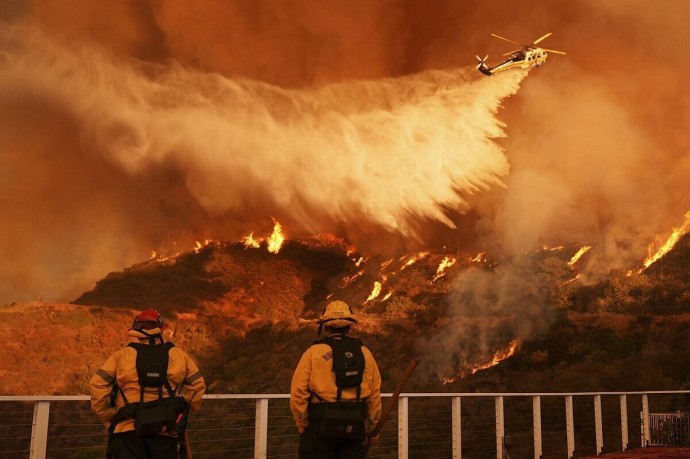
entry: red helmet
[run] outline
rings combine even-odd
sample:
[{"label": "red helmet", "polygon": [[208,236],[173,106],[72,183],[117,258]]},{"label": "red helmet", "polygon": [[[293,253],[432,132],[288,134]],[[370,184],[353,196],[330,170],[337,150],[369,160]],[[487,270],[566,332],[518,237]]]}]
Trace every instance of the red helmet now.
[{"label": "red helmet", "polygon": [[162,331],[167,328],[167,324],[162,316],[159,312],[154,309],[147,309],[138,314],[135,318],[131,327],[131,329],[138,330],[149,330],[153,329],[158,328]]}]

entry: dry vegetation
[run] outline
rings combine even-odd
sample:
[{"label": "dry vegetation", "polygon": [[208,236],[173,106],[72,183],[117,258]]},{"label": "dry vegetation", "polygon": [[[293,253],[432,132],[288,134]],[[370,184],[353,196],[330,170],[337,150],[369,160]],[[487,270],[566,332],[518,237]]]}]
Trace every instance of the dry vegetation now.
[{"label": "dry vegetation", "polygon": [[[357,306],[361,321],[356,332],[378,357],[384,380],[384,391],[392,390],[400,373],[419,348],[418,342],[453,324],[471,327],[493,323],[496,347],[511,340],[517,316],[478,311],[453,316],[447,305],[454,275],[470,267],[490,271],[496,268],[487,262],[459,262],[448,269],[448,274],[432,282],[443,254],[431,254],[408,266],[407,259],[367,259],[358,266],[356,255],[347,255],[345,246],[329,243],[291,241],[275,256],[263,249],[246,249],[239,244],[207,246],[198,253],[185,253],[173,260],[145,262],[118,273],[110,274],[72,304],[33,303],[0,307],[0,332],[7,336],[5,350],[0,356],[0,394],[85,394],[87,381],[110,352],[127,343],[126,331],[136,310],[152,307],[161,310],[172,326],[168,337],[189,352],[200,365],[213,392],[287,392],[295,362],[315,337],[314,321],[330,294]],[[495,367],[443,387],[438,379],[420,370],[410,382],[409,390],[454,391],[542,391],[654,389],[678,389],[690,379],[690,361],[683,353],[690,345],[690,308],[689,269],[690,239],[685,238],[663,260],[663,271],[655,264],[642,275],[613,274],[604,281],[590,285],[567,281],[573,276],[565,255],[541,253],[528,260],[534,270],[533,283],[524,290],[541,294],[551,306],[548,325],[520,344],[516,355]],[[477,362],[487,358],[486,351],[468,338],[467,348],[477,355]],[[367,301],[375,282],[384,284],[378,298]]]}]

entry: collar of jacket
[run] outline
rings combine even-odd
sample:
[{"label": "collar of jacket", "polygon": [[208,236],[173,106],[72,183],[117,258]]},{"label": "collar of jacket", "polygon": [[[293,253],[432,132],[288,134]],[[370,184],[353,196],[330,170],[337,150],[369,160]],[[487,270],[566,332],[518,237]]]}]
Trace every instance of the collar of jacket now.
[{"label": "collar of jacket", "polygon": [[128,332],[128,337],[135,338],[139,340],[146,341],[151,337],[157,337],[162,334],[162,332],[159,327],[154,329],[147,329],[145,334],[137,330],[131,329]]}]

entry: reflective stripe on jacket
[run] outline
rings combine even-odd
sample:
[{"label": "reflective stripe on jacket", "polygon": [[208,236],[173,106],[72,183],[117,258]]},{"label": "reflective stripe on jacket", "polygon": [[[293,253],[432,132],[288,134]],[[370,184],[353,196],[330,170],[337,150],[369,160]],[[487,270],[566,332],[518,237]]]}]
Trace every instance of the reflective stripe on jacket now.
[{"label": "reflective stripe on jacket", "polygon": [[[294,373],[291,384],[290,407],[298,429],[301,433],[309,423],[308,416],[308,407],[310,400],[318,402],[318,400],[312,400],[312,394],[317,394],[324,402],[335,402],[337,398],[337,390],[335,374],[332,369],[331,347],[323,342],[311,346],[302,356]],[[365,368],[361,388],[361,398],[365,400],[368,412],[367,431],[371,430],[381,417],[381,378],[377,364],[371,352],[366,346],[362,346],[362,350],[365,360]],[[345,388],[340,399],[348,401],[356,401],[356,388]]]},{"label": "reflective stripe on jacket", "polygon": [[[136,350],[128,346],[113,353],[90,380],[91,406],[96,414],[107,426],[119,408],[125,405],[122,395],[119,391],[115,400],[116,407],[110,407],[110,395],[114,381],[124,393],[127,401],[131,403],[140,401],[140,389],[136,367]],[[182,396],[188,401],[194,396],[191,409],[196,411],[200,408],[206,387],[204,380],[197,366],[184,350],[173,346],[169,351],[169,356],[167,376],[173,390],[179,387]],[[134,430],[134,421],[129,419],[119,423],[115,429],[116,433]],[[158,398],[158,387],[147,387],[144,392],[144,401],[154,400]],[[130,330],[129,335],[144,344],[148,343],[148,337],[134,330]],[[163,387],[163,396],[168,397],[167,390]],[[155,333],[157,329],[148,332]]]}]

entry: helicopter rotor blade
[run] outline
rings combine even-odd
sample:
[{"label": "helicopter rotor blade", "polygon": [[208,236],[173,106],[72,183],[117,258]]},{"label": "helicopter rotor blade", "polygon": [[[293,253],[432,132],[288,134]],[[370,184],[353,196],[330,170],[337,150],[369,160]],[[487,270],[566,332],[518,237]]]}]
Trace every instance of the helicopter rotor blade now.
[{"label": "helicopter rotor blade", "polygon": [[520,43],[514,41],[503,37],[492,33],[491,35],[494,37],[510,42],[518,45],[524,47],[526,47],[527,46]]},{"label": "helicopter rotor blade", "polygon": [[566,55],[566,52],[564,52],[556,50],[548,49],[544,48],[540,48],[548,52],[564,55]]},{"label": "helicopter rotor blade", "polygon": [[503,54],[503,56],[507,56],[519,51],[520,51],[522,50],[519,49],[509,52]]},{"label": "helicopter rotor blade", "polygon": [[549,37],[549,36],[553,34],[550,32],[535,40],[532,44],[533,45],[535,45],[545,39]]}]

